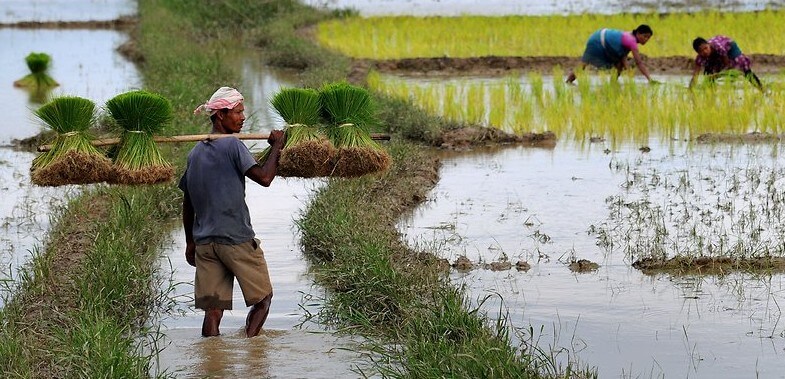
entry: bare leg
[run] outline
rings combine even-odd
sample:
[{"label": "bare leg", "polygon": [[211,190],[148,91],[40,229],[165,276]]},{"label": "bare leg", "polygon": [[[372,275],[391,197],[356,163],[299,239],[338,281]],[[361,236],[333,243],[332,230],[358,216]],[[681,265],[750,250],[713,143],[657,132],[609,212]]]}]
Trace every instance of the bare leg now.
[{"label": "bare leg", "polygon": [[214,308],[206,310],[203,322],[202,331],[202,336],[207,337],[220,335],[219,328],[220,322],[223,314],[223,310]]},{"label": "bare leg", "polygon": [[246,335],[248,338],[257,336],[261,330],[269,313],[272,296],[272,293],[253,305],[246,318]]}]

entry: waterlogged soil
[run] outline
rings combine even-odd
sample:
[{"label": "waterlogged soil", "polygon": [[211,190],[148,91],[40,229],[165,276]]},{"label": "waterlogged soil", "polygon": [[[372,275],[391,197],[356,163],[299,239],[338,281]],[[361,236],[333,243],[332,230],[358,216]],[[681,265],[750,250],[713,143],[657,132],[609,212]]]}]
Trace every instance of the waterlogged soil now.
[{"label": "waterlogged soil", "polygon": [[[410,76],[427,76],[431,77],[446,76],[499,76],[508,75],[513,72],[534,72],[546,75],[552,74],[555,68],[559,67],[566,71],[580,67],[581,62],[579,57],[510,57],[486,56],[488,57],[462,58],[438,57],[434,58],[413,58],[389,60],[356,60],[357,70],[362,71],[366,68],[371,68],[384,73],[392,73]],[[643,60],[651,74],[672,75],[681,75],[690,74],[694,66],[694,57],[647,57],[643,54]],[[785,65],[785,56],[781,55],[761,54],[749,54],[753,64],[752,68],[757,73],[764,74],[779,73]]]}]

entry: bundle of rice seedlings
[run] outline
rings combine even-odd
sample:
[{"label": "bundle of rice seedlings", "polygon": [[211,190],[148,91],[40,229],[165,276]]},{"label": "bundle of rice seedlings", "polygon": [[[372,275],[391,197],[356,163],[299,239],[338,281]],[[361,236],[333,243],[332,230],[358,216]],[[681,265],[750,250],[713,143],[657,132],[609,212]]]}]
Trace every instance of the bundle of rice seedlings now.
[{"label": "bundle of rice seedlings", "polygon": [[101,152],[91,144],[91,137],[88,132],[94,120],[95,110],[95,104],[90,100],[78,97],[68,96],[62,96],[54,99],[40,107],[34,114],[57,134],[50,150],[41,154],[34,159],[31,166],[31,180],[34,184],[42,186],[57,186],[69,184],[82,184],[102,182],[108,177],[112,169],[111,161]]},{"label": "bundle of rice seedlings", "polygon": [[172,106],[169,100],[160,95],[141,90],[137,90],[120,94],[107,101],[106,107],[113,121],[121,131],[120,141],[117,147],[114,159],[114,174],[109,182],[119,184],[152,184],[170,181],[174,176],[174,167],[162,157],[161,153],[153,138],[155,134],[160,133],[173,116]]},{"label": "bundle of rice seedlings", "polygon": [[25,59],[27,65],[31,72],[31,73],[20,79],[14,82],[14,86],[19,87],[37,88],[58,86],[59,84],[47,74],[51,60],[50,55],[43,53],[30,53]]},{"label": "bundle of rice seedlings", "polygon": [[[284,130],[286,137],[286,142],[279,158],[278,175],[284,177],[299,177],[308,178],[326,176],[332,171],[331,163],[336,153],[336,149],[325,135],[323,128],[319,126],[320,118],[320,110],[319,95],[316,90],[301,88],[284,88],[271,98],[272,106],[287,124]],[[269,154],[270,146],[261,153],[258,161],[263,162]]]},{"label": "bundle of rice seedlings", "polygon": [[320,102],[322,110],[322,115],[327,125],[327,135],[339,152],[333,161],[333,168],[331,176],[346,177],[356,177],[385,170],[389,167],[391,159],[388,153],[370,137],[370,127],[376,122],[374,115],[375,108],[371,97],[367,90],[344,82],[325,84],[320,90]]}]

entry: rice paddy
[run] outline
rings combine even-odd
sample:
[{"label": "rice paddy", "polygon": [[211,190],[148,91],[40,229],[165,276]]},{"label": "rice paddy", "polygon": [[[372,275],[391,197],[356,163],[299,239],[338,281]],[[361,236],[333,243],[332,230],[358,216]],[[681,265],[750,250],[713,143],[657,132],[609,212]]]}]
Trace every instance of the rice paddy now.
[{"label": "rice paddy", "polygon": [[712,11],[691,13],[643,14],[512,16],[414,17],[410,16],[388,17],[354,17],[329,21],[319,24],[317,38],[321,44],[351,57],[377,59],[388,59],[438,57],[523,56],[580,56],[589,34],[602,27],[631,30],[641,24],[649,24],[654,32],[651,41],[641,48],[642,54],[653,57],[678,56],[695,56],[690,43],[697,36],[711,37],[716,34],[724,34],[734,38],[745,53],[770,54],[785,54],[785,40],[770,37],[785,34],[785,10],[764,10],[766,11],[732,13]]},{"label": "rice paddy", "polygon": [[550,131],[555,133],[559,139],[573,141],[589,141],[593,139],[607,139],[611,141],[632,141],[645,145],[653,135],[665,140],[676,139],[693,139],[708,133],[725,133],[740,134],[753,132],[780,135],[785,124],[785,116],[781,111],[785,105],[785,79],[781,76],[767,76],[764,80],[769,90],[764,94],[743,80],[723,81],[712,86],[706,85],[690,91],[680,77],[666,77],[664,85],[650,85],[628,75],[615,82],[610,73],[600,73],[594,80],[584,80],[574,87],[563,84],[564,72],[557,68],[549,78],[535,73],[496,78],[459,78],[440,81],[412,79],[374,73],[368,77],[369,86],[377,91],[411,101],[428,111],[451,120],[478,124],[518,134]]}]

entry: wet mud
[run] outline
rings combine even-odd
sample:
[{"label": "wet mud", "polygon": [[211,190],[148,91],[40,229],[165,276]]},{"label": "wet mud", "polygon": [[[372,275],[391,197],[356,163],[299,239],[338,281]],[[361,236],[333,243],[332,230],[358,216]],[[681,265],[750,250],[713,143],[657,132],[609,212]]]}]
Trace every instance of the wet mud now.
[{"label": "wet mud", "polygon": [[705,257],[707,256],[693,257],[678,256],[669,259],[645,258],[633,262],[632,266],[645,274],[653,275],[660,273],[691,275],[697,274],[718,275],[741,271],[746,272],[760,273],[767,272],[785,272],[785,258],[781,257],[754,257],[744,258],[722,257]]},{"label": "wet mud", "polygon": [[703,143],[707,144],[716,143],[761,143],[778,142],[782,140],[784,136],[777,134],[754,132],[742,134],[726,133],[708,133],[699,135],[695,140],[699,143]]},{"label": "wet mud", "polygon": [[[551,74],[555,68],[560,67],[566,71],[579,67],[581,63],[579,56],[571,57],[562,56],[542,57],[533,56],[525,57],[515,57],[488,56],[484,57],[460,58],[437,57],[433,58],[412,58],[388,60],[356,60],[354,70],[361,72],[370,68],[385,73],[392,73],[413,76],[499,76],[508,75],[515,72],[534,72],[546,75]],[[648,57],[643,54],[643,61],[652,74],[677,75],[682,75],[691,73],[694,66],[694,57],[690,56],[656,57]],[[752,61],[752,69],[757,73],[779,73],[785,65],[785,55],[757,54],[748,55]]]},{"label": "wet mud", "polygon": [[467,272],[472,270],[481,269],[493,271],[504,271],[511,270],[513,267],[520,272],[527,272],[531,267],[529,263],[523,260],[518,261],[514,265],[509,261],[505,259],[484,263],[486,262],[472,262],[467,256],[460,256],[449,266],[459,272]]},{"label": "wet mud", "polygon": [[37,29],[35,30],[46,29],[104,29],[125,30],[130,29],[137,25],[138,21],[137,17],[125,16],[114,20],[96,21],[25,21],[9,23],[0,23],[0,28]]}]

